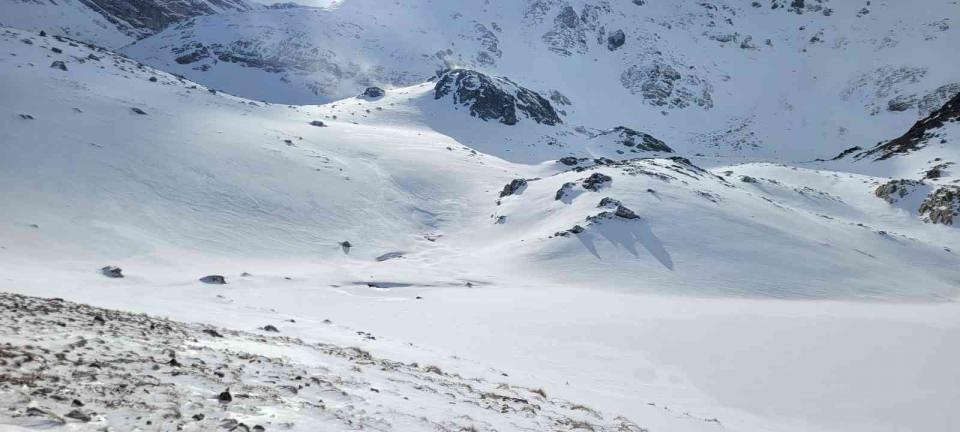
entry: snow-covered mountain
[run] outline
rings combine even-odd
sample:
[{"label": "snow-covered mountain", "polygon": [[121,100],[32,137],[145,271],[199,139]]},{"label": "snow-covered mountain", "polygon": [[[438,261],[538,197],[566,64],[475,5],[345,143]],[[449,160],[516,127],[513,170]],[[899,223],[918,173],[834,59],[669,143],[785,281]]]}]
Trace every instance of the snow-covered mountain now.
[{"label": "snow-covered mountain", "polygon": [[458,2],[387,2],[354,0],[326,9],[306,8],[263,10],[227,16],[205,16],[184,22],[126,48],[123,52],[148,64],[179,73],[201,83],[247,97],[281,103],[322,103],[356,95],[367,86],[402,87],[420,83],[440,70],[453,67],[468,68],[514,80],[538,92],[565,100],[571,124],[602,129],[623,125],[648,132],[685,151],[720,155],[739,154],[809,160],[831,156],[843,149],[890,138],[944,103],[960,88],[960,76],[956,75],[957,31],[949,19],[960,12],[953,1],[928,0],[921,9],[902,2],[738,2],[492,1],[466,5]]},{"label": "snow-covered mountain", "polygon": [[[960,402],[960,324],[956,301],[960,296],[960,178],[956,174],[960,87],[956,2],[827,1],[705,1],[487,0],[483,2],[344,0],[324,8],[239,2],[14,2],[0,4],[0,160],[0,290],[50,299],[0,293],[8,329],[0,332],[0,374],[1,428],[136,429],[314,430],[318,427],[383,430],[804,431],[953,431]],[[127,382],[158,391],[130,393]]]}]

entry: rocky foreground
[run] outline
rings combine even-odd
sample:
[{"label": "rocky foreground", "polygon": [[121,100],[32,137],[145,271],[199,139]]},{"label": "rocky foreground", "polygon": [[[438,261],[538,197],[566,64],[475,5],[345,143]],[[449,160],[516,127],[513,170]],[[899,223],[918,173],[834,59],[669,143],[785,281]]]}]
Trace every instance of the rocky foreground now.
[{"label": "rocky foreground", "polygon": [[288,337],[259,335],[86,306],[57,299],[46,299],[0,293],[0,407],[0,430],[10,425],[28,428],[111,431],[270,431],[373,430],[486,431],[490,430],[535,431],[557,430],[630,431],[646,430],[623,417],[608,417],[588,407],[548,397],[544,391],[468,378],[428,365],[408,364],[377,358],[358,348],[309,343]]}]

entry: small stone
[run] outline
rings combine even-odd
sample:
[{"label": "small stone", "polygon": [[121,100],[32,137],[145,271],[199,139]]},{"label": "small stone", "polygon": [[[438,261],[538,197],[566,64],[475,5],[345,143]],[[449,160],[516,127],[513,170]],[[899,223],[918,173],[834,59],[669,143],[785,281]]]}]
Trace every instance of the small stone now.
[{"label": "small stone", "polygon": [[262,330],[269,332],[274,332],[278,333],[279,331],[280,330],[276,327],[272,325],[264,325],[266,326],[262,327]]},{"label": "small stone", "polygon": [[310,122],[311,127],[312,126],[319,127],[326,127],[325,123],[319,120],[314,120]]},{"label": "small stone", "polygon": [[132,107],[130,108],[133,113],[140,115],[147,115],[147,113],[141,109],[136,107]]}]

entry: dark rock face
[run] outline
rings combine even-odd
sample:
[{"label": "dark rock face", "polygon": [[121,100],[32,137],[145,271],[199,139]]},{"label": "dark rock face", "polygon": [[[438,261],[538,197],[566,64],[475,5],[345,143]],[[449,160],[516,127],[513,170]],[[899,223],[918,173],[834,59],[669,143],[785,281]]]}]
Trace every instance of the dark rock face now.
[{"label": "dark rock face", "polygon": [[619,126],[598,135],[599,137],[610,136],[614,138],[615,142],[637,151],[646,151],[668,153],[673,153],[673,150],[662,141],[648,134],[644,133],[622,126]]},{"label": "dark rock face", "polygon": [[939,188],[927,196],[925,200],[922,202],[918,212],[922,217],[932,223],[937,224],[952,225],[954,216],[960,215],[960,187],[954,186],[945,186]]},{"label": "dark rock face", "polygon": [[454,69],[442,74],[434,89],[436,101],[451,94],[456,105],[469,106],[471,115],[485,121],[493,119],[507,125],[516,125],[521,119],[520,113],[539,124],[556,125],[563,122],[549,101],[534,91],[520,86],[506,78],[488,76],[472,70]]},{"label": "dark rock face", "polygon": [[377,87],[367,87],[361,96],[366,98],[373,99],[377,99],[381,98],[385,95],[385,91],[381,88]]},{"label": "dark rock face", "polygon": [[925,184],[921,181],[910,180],[904,179],[897,180],[892,180],[878,187],[875,192],[876,196],[892,204],[911,193],[917,188]]},{"label": "dark rock face", "polygon": [[884,160],[897,155],[905,154],[923,148],[932,137],[933,131],[940,128],[946,123],[960,121],[960,92],[939,109],[914,124],[908,132],[901,136],[885,143],[881,143],[869,150],[858,154],[856,158],[875,157],[875,160]]},{"label": "dark rock face", "polygon": [[118,267],[112,266],[106,266],[101,269],[101,273],[105,276],[111,278],[123,278],[122,269]]},{"label": "dark rock face", "polygon": [[62,71],[68,71],[68,69],[66,65],[63,61],[57,60],[58,61],[53,61],[50,66],[51,68],[58,69]]},{"label": "dark rock face", "polygon": [[519,193],[524,189],[525,189],[528,183],[526,179],[513,179],[509,184],[505,185],[499,195],[501,198]]},{"label": "dark rock face", "polygon": [[202,282],[209,284],[227,284],[225,277],[221,275],[209,275],[198,279]]},{"label": "dark rock face", "polygon": [[585,189],[596,192],[611,182],[612,182],[612,178],[610,176],[600,173],[594,173],[587,178],[582,180],[582,185]]},{"label": "dark rock face", "polygon": [[609,35],[607,39],[607,47],[610,51],[614,51],[624,45],[626,40],[626,36],[623,30],[617,30]]},{"label": "dark rock face", "polygon": [[557,161],[567,166],[573,166],[578,165],[579,161],[576,157],[569,156],[567,157],[563,157]]}]

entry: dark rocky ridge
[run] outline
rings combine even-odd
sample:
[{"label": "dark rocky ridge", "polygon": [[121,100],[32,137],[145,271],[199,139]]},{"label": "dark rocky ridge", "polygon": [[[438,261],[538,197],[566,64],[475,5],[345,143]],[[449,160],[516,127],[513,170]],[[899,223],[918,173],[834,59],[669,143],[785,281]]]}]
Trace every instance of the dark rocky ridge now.
[{"label": "dark rocky ridge", "polygon": [[507,125],[516,125],[521,119],[521,115],[539,124],[556,125],[563,123],[550,101],[534,91],[520,86],[505,77],[492,77],[475,71],[463,69],[454,69],[443,73],[435,86],[434,97],[437,101],[452,94],[454,104],[462,106],[469,106],[471,115],[485,121],[493,119]]},{"label": "dark rocky ridge", "polygon": [[879,160],[885,160],[896,155],[905,154],[923,148],[932,137],[933,131],[940,128],[946,123],[960,121],[960,92],[939,109],[932,113],[927,117],[915,123],[908,132],[901,136],[885,143],[881,143],[867,151],[857,154],[856,158],[861,159],[869,157]]}]

